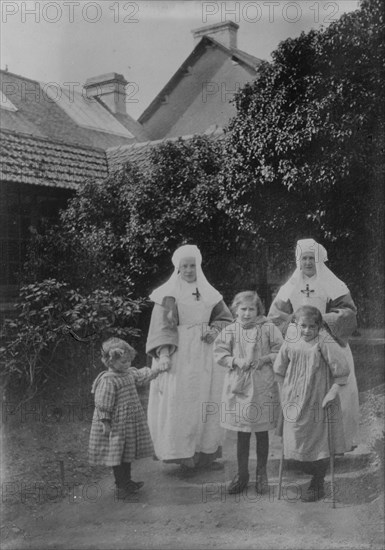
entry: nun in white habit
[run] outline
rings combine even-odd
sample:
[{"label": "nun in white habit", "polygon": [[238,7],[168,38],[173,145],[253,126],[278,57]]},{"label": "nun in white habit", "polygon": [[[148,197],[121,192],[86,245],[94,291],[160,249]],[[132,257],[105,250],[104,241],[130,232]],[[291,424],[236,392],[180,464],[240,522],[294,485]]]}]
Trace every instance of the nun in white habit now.
[{"label": "nun in white habit", "polygon": [[297,241],[296,254],[297,268],[287,282],[280,289],[271,306],[268,316],[280,329],[284,336],[291,322],[294,312],[303,305],[310,305],[320,309],[326,328],[343,348],[350,366],[350,372],[346,386],[341,388],[340,395],[345,440],[349,448],[353,448],[356,444],[359,421],[359,406],[357,385],[354,368],[354,363],[348,339],[356,328],[356,315],[357,311],[347,286],[331,272],[325,264],[327,260],[327,253],[324,247],[311,238]]},{"label": "nun in white habit", "polygon": [[232,322],[232,317],[219,292],[209,284],[201,268],[202,256],[196,245],[186,245],[177,249],[172,258],[174,272],[168,281],[149,296],[154,303],[146,348],[146,352],[152,356],[154,361],[160,363],[164,370],[155,383],[151,383],[148,410],[148,421],[157,459],[180,464],[185,468],[216,467],[215,459],[221,457],[223,430],[220,426],[220,406],[224,372],[214,363],[212,345],[218,333],[228,324]]}]

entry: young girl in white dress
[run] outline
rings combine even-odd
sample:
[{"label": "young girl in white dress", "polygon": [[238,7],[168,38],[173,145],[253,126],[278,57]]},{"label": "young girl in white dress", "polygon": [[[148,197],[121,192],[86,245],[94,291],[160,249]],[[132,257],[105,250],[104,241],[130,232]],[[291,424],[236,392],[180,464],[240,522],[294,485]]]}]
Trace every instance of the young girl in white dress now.
[{"label": "young girl in white dress", "polygon": [[274,377],[272,366],[283,340],[279,329],[264,316],[264,307],[256,292],[246,291],[235,296],[232,306],[236,319],[234,323],[226,327],[217,338],[214,345],[214,356],[220,366],[225,367],[226,371],[222,397],[221,424],[224,428],[237,432],[237,454],[238,472],[227,488],[230,494],[240,493],[246,488],[249,480],[249,453],[251,434],[255,432],[257,461],[256,476],[256,492],[262,494],[268,491],[267,464],[269,448],[269,439],[268,430],[274,429],[277,423],[279,406],[278,390]]},{"label": "young girl in white dress", "polygon": [[[273,367],[279,384],[283,417],[283,447],[285,459],[292,459],[302,462],[305,472],[313,475],[308,489],[301,497],[304,502],[313,502],[325,497],[324,481],[331,449],[328,431],[331,428],[334,452],[339,454],[349,451],[350,447],[345,441],[340,400],[341,388],[346,384],[350,369],[344,350],[323,327],[322,315],[317,308],[310,306],[303,306],[294,313],[294,322],[288,328],[284,342],[277,356]],[[333,405],[329,418],[330,426],[324,409],[332,402]]]}]

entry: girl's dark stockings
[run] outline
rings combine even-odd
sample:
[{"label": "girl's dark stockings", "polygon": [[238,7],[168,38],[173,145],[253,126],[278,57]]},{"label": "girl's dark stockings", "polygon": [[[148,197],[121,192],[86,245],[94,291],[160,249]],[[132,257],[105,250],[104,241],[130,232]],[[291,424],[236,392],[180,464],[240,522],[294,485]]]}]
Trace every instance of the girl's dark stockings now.
[{"label": "girl's dark stockings", "polygon": [[127,486],[128,483],[131,479],[131,463],[123,463],[117,466],[113,466],[113,471],[115,479],[115,483],[118,488],[122,488]]},{"label": "girl's dark stockings", "polygon": [[[238,472],[241,478],[244,478],[248,476],[248,467],[250,447],[251,432],[238,432],[237,450]],[[254,433],[256,437],[257,468],[257,472],[261,472],[266,470],[269,446],[269,440],[268,431]]]}]

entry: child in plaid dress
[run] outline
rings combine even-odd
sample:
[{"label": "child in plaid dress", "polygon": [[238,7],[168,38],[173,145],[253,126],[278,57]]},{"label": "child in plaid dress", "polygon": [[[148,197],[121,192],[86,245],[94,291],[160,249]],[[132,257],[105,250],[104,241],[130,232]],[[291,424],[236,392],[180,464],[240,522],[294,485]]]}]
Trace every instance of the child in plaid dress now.
[{"label": "child in plaid dress", "polygon": [[152,456],[154,452],[145,414],[138,396],[136,385],[142,385],[149,382],[161,372],[162,368],[156,366],[152,369],[145,367],[139,370],[131,366],[131,362],[135,356],[136,352],[127,342],[118,338],[110,338],[102,344],[102,361],[108,369],[99,374],[92,386],[92,392],[95,396],[95,408],[91,428],[89,444],[89,463],[96,465],[112,466],[116,485],[118,498],[124,499],[126,495],[135,493],[143,486],[143,482],[134,482],[131,478],[131,460]]}]

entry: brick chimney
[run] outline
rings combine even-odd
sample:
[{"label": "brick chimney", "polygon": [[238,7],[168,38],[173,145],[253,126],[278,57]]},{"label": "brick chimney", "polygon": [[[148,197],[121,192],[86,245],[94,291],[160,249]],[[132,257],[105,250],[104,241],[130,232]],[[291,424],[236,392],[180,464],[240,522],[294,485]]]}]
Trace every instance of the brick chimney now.
[{"label": "brick chimney", "polygon": [[98,98],[105,104],[112,113],[117,114],[127,114],[126,107],[126,95],[125,88],[128,82],[126,80],[123,75],[113,72],[87,79],[84,88],[87,98]]},{"label": "brick chimney", "polygon": [[203,36],[208,36],[219,42],[228,48],[237,48],[237,32],[239,28],[239,25],[231,21],[225,21],[225,22],[206,26],[202,27],[192,30],[194,41],[194,48]]}]

